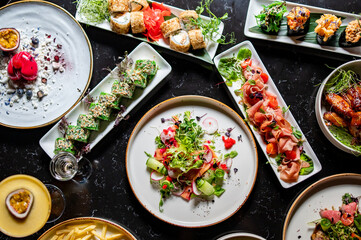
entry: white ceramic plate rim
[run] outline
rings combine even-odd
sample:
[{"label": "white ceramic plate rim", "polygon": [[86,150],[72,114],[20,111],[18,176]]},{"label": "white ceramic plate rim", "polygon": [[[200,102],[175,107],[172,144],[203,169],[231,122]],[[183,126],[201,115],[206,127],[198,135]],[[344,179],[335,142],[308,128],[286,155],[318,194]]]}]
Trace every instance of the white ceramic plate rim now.
[{"label": "white ceramic plate rim", "polygon": [[231,233],[223,236],[217,239],[218,240],[227,240],[231,238],[238,237],[247,237],[252,238],[256,240],[265,240],[264,238],[254,234],[248,233],[238,232],[240,233]]},{"label": "white ceramic plate rim", "polygon": [[[247,121],[252,131],[267,159],[273,163],[269,164],[272,168],[280,183],[284,188],[288,188],[294,186],[299,183],[321,171],[322,167],[316,155],[311,147],[302,131],[297,122],[294,118],[289,109],[284,117],[291,123],[292,127],[293,126],[301,132],[305,141],[303,145],[307,155],[310,156],[314,163],[314,171],[307,175],[300,175],[298,181],[291,183],[287,183],[281,180],[277,169],[277,165],[274,159],[268,156],[266,150],[266,145],[263,140],[261,136],[252,126],[248,121]],[[221,53],[214,58],[214,62],[217,69],[220,59],[226,57],[230,57],[234,54],[236,54],[241,47],[246,47],[250,49],[252,53],[252,59],[257,61],[258,64],[269,77],[268,86],[268,91],[270,91],[276,95],[278,100],[279,105],[282,107],[288,108],[288,105],[284,101],[275,84],[267,70],[263,64],[260,58],[255,49],[250,41],[245,41],[241,43],[222,53]],[[236,96],[232,88],[227,86],[228,91],[232,99],[243,116],[247,115],[242,105],[238,104],[238,101],[242,99]],[[227,81],[223,76],[221,76],[224,81]]]},{"label": "white ceramic plate rim", "polygon": [[[232,109],[226,105],[214,99],[202,96],[192,95],[183,96],[172,98],[160,103],[148,111],[139,121],[133,130],[128,142],[126,154],[126,168],[128,180],[134,194],[138,200],[143,206],[146,209],[155,217],[170,224],[182,227],[197,228],[210,226],[224,221],[236,213],[244,204],[246,202],[252,191],[257,177],[258,161],[258,155],[256,145],[253,137],[248,127],[240,116]],[[254,155],[255,163],[254,173],[252,173],[253,179],[248,179],[245,185],[246,191],[242,192],[247,194],[242,201],[243,195],[238,201],[228,208],[230,213],[224,217],[217,217],[214,219],[206,218],[201,221],[188,222],[175,219],[167,216],[165,210],[163,213],[153,210],[159,207],[149,206],[142,202],[141,192],[133,186],[133,178],[130,174],[131,163],[129,154],[131,150],[130,148],[139,132],[143,131],[143,127],[154,118],[153,114],[156,115],[163,114],[162,110],[163,108],[167,109],[173,107],[174,105],[187,106],[189,109],[189,105],[182,102],[194,102],[206,105],[218,112],[227,112],[223,114],[229,114],[229,118],[233,117],[235,121],[239,121],[240,123],[239,127],[247,134],[247,137],[252,148],[251,150]],[[222,196],[216,200],[218,201],[222,201]],[[186,203],[191,205],[191,202]],[[148,187],[151,187],[150,183]],[[139,197],[137,194],[139,191]],[[159,198],[159,195],[155,196]],[[144,163],[144,168],[146,167]]]},{"label": "white ceramic plate rim", "polygon": [[[157,65],[163,65],[166,67],[163,69],[159,69],[156,75],[149,85],[144,89],[144,93],[139,97],[133,101],[130,100],[131,104],[127,107],[124,113],[122,114],[124,117],[129,114],[131,110],[137,106],[147,95],[154,91],[154,90],[166,77],[170,73],[172,69],[168,62],[152,48],[148,43],[142,42],[129,54],[130,59],[131,57],[140,51],[145,48],[160,60],[161,62],[157,62]],[[62,137],[58,129],[58,126],[61,121],[56,124],[40,139],[39,144],[48,155],[51,158],[55,155],[53,151],[54,151],[54,147],[55,141],[57,137]],[[114,121],[107,122],[105,121],[101,121],[100,125],[107,126],[105,130],[101,131],[101,133],[97,133],[93,130],[92,134],[97,134],[95,139],[90,142],[90,149],[94,148],[99,141],[104,137],[113,129]],[[102,89],[108,85],[105,81],[112,80],[110,72],[102,81],[97,84],[97,86],[92,89],[89,94],[94,97],[93,93]],[[77,111],[81,108],[82,100],[66,115],[66,117]],[[142,58],[146,58],[148,56],[143,55]],[[134,62],[138,59],[134,59],[133,58]],[[74,125],[77,122],[73,122]],[[160,75],[161,73],[162,70],[162,75]],[[121,104],[123,100],[122,98]]]}]

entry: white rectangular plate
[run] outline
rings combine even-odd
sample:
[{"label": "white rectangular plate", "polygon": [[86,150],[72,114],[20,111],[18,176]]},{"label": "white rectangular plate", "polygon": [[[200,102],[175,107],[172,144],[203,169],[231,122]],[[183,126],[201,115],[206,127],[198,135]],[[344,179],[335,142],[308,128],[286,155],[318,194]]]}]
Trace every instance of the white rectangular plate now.
[{"label": "white rectangular plate", "polygon": [[[206,48],[203,52],[203,54],[194,54],[190,52],[185,53],[174,51],[180,54],[191,56],[193,57],[212,64],[212,60],[214,57],[216,53],[216,51],[218,47],[218,43],[209,41]],[[111,31],[110,25],[109,21],[105,21],[101,23],[95,24],[87,21],[77,10],[75,17],[79,22],[96,27],[106,30]],[[169,43],[168,39],[163,39],[163,38],[158,41],[148,41],[146,37],[143,38],[137,37],[132,34],[128,33],[123,35],[133,38],[150,43],[156,45],[172,50],[169,45]],[[185,11],[183,10],[163,3],[163,5],[170,8],[171,9],[171,13],[175,15],[175,16],[179,16],[181,12]],[[219,36],[222,34],[224,28],[224,24],[222,21],[219,26],[218,32]],[[210,18],[205,16],[200,17],[206,20],[209,20]],[[197,50],[197,53],[199,52],[198,51],[203,51],[201,50]]]},{"label": "white rectangular plate", "polygon": [[[304,180],[319,172],[322,168],[320,163],[318,159],[304,135],[303,132],[302,134],[305,141],[303,145],[306,153],[313,161],[314,165],[314,171],[307,175],[300,175],[298,181],[293,183],[287,183],[281,180],[279,174],[277,170],[277,164],[274,158],[269,157],[266,152],[266,145],[261,136],[248,121],[247,121],[253,133],[266,157],[268,158],[271,164],[270,165],[274,171],[282,187],[287,188],[291,187]],[[269,76],[268,87],[268,91],[276,95],[280,107],[284,107],[287,108],[288,106],[284,101],[282,97],[274,83],[270,75],[267,71],[251,42],[245,41],[218,55],[214,58],[214,62],[217,68],[219,63],[220,59],[226,57],[231,57],[237,54],[240,48],[245,47],[251,50],[252,54],[251,60],[257,65]],[[227,87],[237,107],[245,118],[246,114],[242,104],[237,103],[242,99],[235,94],[234,90],[239,89],[242,85],[242,81],[238,81],[233,83],[232,87],[228,86]],[[302,132],[295,119],[290,111],[286,111],[285,116],[286,120],[294,127]],[[226,79],[222,77],[225,82]]]},{"label": "white rectangular plate", "polygon": [[[154,91],[156,87],[160,84],[171,71],[171,67],[166,60],[162,57],[147,43],[141,43],[128,55],[135,61],[139,59],[147,59],[154,60],[159,68],[154,78],[145,89],[137,88],[132,99],[121,98],[121,104],[126,106],[126,111],[122,114],[124,117],[135,107],[149,94]],[[53,151],[54,151],[55,140],[60,137],[63,137],[58,128],[60,121],[52,127],[40,140],[40,145],[43,149],[51,158],[55,155]],[[107,134],[112,130],[114,126],[115,119],[114,117],[109,121],[101,121],[100,124],[99,131],[92,131],[89,140],[91,150],[106,134]],[[101,92],[105,92],[110,93],[114,79],[110,73],[88,94],[93,97],[99,96]],[[79,114],[84,114],[88,113],[88,109],[83,101],[80,101],[66,116],[68,122],[76,125]],[[118,70],[115,67],[113,71]]]},{"label": "white rectangular plate", "polygon": [[[294,37],[286,36],[270,35],[268,34],[251,32],[249,29],[257,25],[255,15],[258,15],[263,8],[262,5],[268,5],[275,0],[250,0],[244,31],[244,34],[248,37],[278,42],[300,46],[311,48],[318,49],[330,52],[334,52],[342,54],[354,56],[361,57],[361,46],[346,48],[330,46],[325,45],[321,46],[322,45],[297,40],[301,36],[292,36]],[[340,17],[344,17],[341,26],[346,26],[349,22],[359,18],[359,15],[342,12],[328,9],[321,8],[290,2],[286,2],[287,10],[286,15],[292,8],[297,6],[301,6],[305,7],[309,9],[311,13],[332,14]]]}]

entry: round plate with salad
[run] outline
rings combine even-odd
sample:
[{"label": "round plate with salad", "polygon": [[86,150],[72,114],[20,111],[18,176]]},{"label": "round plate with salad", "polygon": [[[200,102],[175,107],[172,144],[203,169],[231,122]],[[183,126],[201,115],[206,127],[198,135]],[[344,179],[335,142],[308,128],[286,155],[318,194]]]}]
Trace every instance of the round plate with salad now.
[{"label": "round plate with salad", "polygon": [[360,239],[361,231],[361,220],[359,200],[361,199],[361,174],[345,173],[331,176],[324,178],[313,184],[303,191],[296,199],[290,208],[286,217],[283,229],[283,239],[324,239],[328,240],[343,239]]},{"label": "round plate with salad", "polygon": [[128,142],[126,157],[126,167],[128,179],[135,195],[140,202],[151,214],[168,223],[183,227],[206,227],[223,221],[235,214],[248,198],[253,188],[256,179],[258,164],[258,156],[255,142],[250,131],[240,116],[230,108],[222,103],[207,97],[197,96],[182,96],[167,100],[154,107],[145,114],[135,127]]}]

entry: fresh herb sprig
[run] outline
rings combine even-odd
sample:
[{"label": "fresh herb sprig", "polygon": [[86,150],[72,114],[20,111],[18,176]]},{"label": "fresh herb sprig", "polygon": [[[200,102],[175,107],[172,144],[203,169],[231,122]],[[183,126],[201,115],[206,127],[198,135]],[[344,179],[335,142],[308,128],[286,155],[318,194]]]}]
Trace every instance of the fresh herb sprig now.
[{"label": "fresh herb sprig", "polygon": [[360,83],[360,80],[358,76],[354,71],[350,70],[339,69],[337,73],[327,82],[325,88],[326,92],[331,93],[339,94],[347,91],[347,90],[355,85]]},{"label": "fresh herb sprig", "polygon": [[[222,17],[218,17],[210,10],[210,6],[213,1],[214,0],[201,0],[200,4],[196,9],[197,14],[200,15],[205,11],[209,14],[210,18],[210,20],[205,20],[200,17],[196,20],[192,19],[192,23],[202,29],[202,33],[206,39],[207,39],[214,42],[225,45],[230,44],[234,44],[236,41],[234,32],[233,32],[229,34],[219,36],[220,34],[218,33],[221,20],[225,20],[228,19],[228,13],[225,13]],[[219,38],[220,39],[216,39],[218,36]]]},{"label": "fresh herb sprig", "polygon": [[94,23],[95,24],[100,23],[106,20],[109,20],[110,15],[108,9],[108,1],[106,0],[78,0],[76,1],[77,5],[78,13],[90,23]]},{"label": "fresh herb sprig", "polygon": [[279,31],[281,22],[283,18],[283,14],[287,11],[286,6],[286,2],[276,1],[267,6],[263,5],[263,9],[259,14],[255,16],[258,26],[263,30],[267,32],[277,32]]}]

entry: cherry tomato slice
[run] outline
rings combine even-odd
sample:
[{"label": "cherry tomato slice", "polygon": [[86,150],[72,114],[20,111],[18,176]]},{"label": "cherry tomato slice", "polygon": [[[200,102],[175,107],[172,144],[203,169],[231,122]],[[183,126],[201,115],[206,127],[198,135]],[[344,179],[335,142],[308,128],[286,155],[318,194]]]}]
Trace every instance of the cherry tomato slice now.
[{"label": "cherry tomato slice", "polygon": [[293,151],[287,151],[285,152],[286,156],[287,159],[294,160],[296,157],[297,156],[296,151],[292,150]]},{"label": "cherry tomato slice", "polygon": [[241,67],[244,69],[247,68],[247,67],[252,65],[252,60],[251,59],[247,59],[241,63]]},{"label": "cherry tomato slice", "polygon": [[346,213],[344,213],[341,218],[341,222],[346,226],[348,226],[352,224],[354,220],[354,219],[353,215],[350,215]]},{"label": "cherry tomato slice", "polygon": [[269,78],[267,74],[263,72],[262,72],[260,76],[264,83],[267,83]]}]

